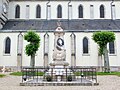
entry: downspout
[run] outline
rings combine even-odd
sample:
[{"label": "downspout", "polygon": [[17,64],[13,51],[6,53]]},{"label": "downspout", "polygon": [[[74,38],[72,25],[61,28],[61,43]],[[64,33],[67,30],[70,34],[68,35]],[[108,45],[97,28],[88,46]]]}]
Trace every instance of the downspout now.
[{"label": "downspout", "polygon": [[70,20],[69,13],[69,6],[71,2],[71,0],[69,0],[68,5],[68,31],[69,29],[69,18]]},{"label": "downspout", "polygon": [[47,7],[50,2],[50,0],[48,0],[48,2],[46,4],[46,20],[48,16],[48,7]]},{"label": "downspout", "polygon": [[113,20],[113,14],[112,5],[114,2],[114,0],[112,0],[110,4],[111,6],[111,20]]},{"label": "downspout", "polygon": [[68,21],[69,19],[69,5],[71,2],[71,0],[69,0],[68,5]]}]

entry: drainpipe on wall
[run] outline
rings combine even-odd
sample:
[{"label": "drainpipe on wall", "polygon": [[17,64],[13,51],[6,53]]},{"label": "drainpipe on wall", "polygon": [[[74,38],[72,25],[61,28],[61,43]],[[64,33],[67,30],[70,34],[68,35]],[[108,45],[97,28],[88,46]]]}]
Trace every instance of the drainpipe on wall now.
[{"label": "drainpipe on wall", "polygon": [[113,21],[113,14],[112,5],[114,2],[114,0],[112,0],[110,4],[111,6],[111,18]]},{"label": "drainpipe on wall", "polygon": [[69,6],[71,2],[71,0],[69,0],[68,5],[68,31],[69,29],[69,18],[70,20],[69,13]]},{"label": "drainpipe on wall", "polygon": [[48,2],[46,4],[46,19],[48,19],[48,7],[47,7],[50,2],[50,0],[48,0]]},{"label": "drainpipe on wall", "polygon": [[71,2],[71,0],[69,0],[68,5],[68,21],[69,19],[69,6]]}]

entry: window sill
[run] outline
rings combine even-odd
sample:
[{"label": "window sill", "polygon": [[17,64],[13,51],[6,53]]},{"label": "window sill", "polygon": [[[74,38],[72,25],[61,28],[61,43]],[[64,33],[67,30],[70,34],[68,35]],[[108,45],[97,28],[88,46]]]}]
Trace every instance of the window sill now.
[{"label": "window sill", "polygon": [[82,54],[82,56],[90,56],[89,52],[88,54]]},{"label": "window sill", "polygon": [[109,54],[109,56],[118,56],[115,54]]},{"label": "window sill", "polygon": [[3,54],[3,56],[11,56],[11,54]]}]

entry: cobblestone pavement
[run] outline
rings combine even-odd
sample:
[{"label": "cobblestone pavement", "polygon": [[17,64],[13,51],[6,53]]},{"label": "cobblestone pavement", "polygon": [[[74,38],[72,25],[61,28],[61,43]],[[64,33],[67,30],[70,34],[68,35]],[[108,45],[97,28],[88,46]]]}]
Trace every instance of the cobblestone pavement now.
[{"label": "cobblestone pavement", "polygon": [[15,76],[7,75],[6,77],[2,78],[0,78],[0,90],[120,90],[120,77],[116,76],[98,76],[98,80],[99,84],[98,86],[19,86],[19,84],[21,81],[21,77],[19,76]]}]

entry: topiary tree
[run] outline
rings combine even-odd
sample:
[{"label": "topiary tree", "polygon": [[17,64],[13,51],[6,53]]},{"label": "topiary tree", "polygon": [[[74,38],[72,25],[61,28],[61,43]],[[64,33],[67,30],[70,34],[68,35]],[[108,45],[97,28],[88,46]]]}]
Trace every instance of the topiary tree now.
[{"label": "topiary tree", "polygon": [[31,56],[30,66],[34,68],[35,64],[35,58],[36,50],[37,52],[40,45],[40,38],[38,34],[35,34],[37,33],[33,31],[29,31],[24,35],[24,39],[28,41],[29,43],[30,44],[26,45],[25,49],[25,53],[29,56]]},{"label": "topiary tree", "polygon": [[92,38],[99,46],[99,54],[104,56],[104,72],[110,72],[109,60],[107,47],[107,43],[112,42],[115,40],[115,34],[112,32],[107,31],[103,31],[101,32],[95,32],[92,37]]}]

